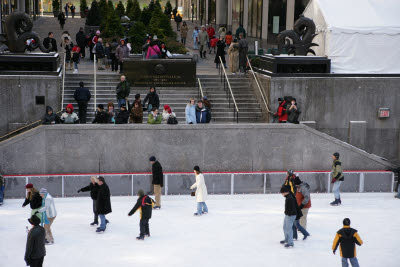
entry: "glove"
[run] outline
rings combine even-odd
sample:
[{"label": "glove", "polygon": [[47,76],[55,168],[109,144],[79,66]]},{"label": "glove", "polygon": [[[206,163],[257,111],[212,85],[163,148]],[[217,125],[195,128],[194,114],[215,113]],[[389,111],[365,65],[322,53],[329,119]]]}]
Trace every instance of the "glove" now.
[{"label": "glove", "polygon": [[334,256],[335,255],[335,251],[333,251]]},{"label": "glove", "polygon": [[80,193],[81,191],[82,190],[78,190],[77,193]]},{"label": "glove", "polygon": [[333,178],[331,183],[335,183],[336,181],[337,180]]},{"label": "glove", "polygon": [[304,207],[304,205],[302,204],[298,207],[301,209],[305,208]]}]

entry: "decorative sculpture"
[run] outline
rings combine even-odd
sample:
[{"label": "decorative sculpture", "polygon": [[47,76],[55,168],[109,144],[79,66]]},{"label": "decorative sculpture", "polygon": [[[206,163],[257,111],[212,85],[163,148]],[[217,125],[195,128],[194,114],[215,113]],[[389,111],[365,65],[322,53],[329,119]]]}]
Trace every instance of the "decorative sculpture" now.
[{"label": "decorative sculpture", "polygon": [[31,49],[34,50],[38,47],[42,52],[47,53],[48,51],[41,42],[39,37],[36,33],[31,31],[33,26],[33,22],[31,18],[26,13],[22,12],[14,12],[6,18],[5,25],[5,35],[0,35],[0,52],[8,50],[11,52],[19,53],[23,53],[26,49],[26,40],[33,39],[34,41],[31,45]]},{"label": "decorative sculpture", "polygon": [[292,54],[299,56],[305,56],[309,53],[315,54],[314,50],[310,48],[314,46],[320,46],[317,44],[312,42],[313,38],[317,35],[315,32],[316,26],[312,19],[307,18],[300,14],[300,18],[295,22],[293,30],[287,30],[280,32],[277,38],[278,40],[278,52],[273,52],[273,55],[280,55],[284,47],[289,55]]}]

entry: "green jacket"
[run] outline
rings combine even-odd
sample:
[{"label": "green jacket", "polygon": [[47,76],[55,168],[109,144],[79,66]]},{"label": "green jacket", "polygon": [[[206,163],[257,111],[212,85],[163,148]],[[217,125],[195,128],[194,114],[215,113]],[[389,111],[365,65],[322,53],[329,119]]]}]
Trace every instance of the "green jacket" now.
[{"label": "green jacket", "polygon": [[150,124],[161,124],[162,122],[162,115],[159,114],[156,118],[154,118],[152,113],[150,113],[148,117],[148,119],[147,123]]},{"label": "green jacket", "polygon": [[339,160],[334,160],[332,167],[332,178],[333,182],[336,181],[344,181],[344,177],[342,168],[341,163]]},{"label": "green jacket", "polygon": [[125,82],[120,82],[117,87],[116,94],[117,92],[117,99],[124,99],[128,97],[130,93],[130,85],[128,81],[123,81]]}]

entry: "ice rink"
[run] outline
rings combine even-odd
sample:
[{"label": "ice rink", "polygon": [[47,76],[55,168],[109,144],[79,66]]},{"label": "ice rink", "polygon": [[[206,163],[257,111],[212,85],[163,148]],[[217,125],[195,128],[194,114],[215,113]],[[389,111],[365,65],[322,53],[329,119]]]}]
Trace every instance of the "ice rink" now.
[{"label": "ice rink", "polygon": [[[207,202],[210,213],[201,217],[193,217],[196,205],[195,199],[189,196],[163,196],[162,209],[153,212],[153,217],[150,221],[151,238],[141,241],[134,240],[139,233],[139,212],[131,217],[126,216],[135,203],[137,197],[112,197],[112,213],[107,216],[111,223],[104,234],[95,234],[95,228],[88,225],[93,221],[92,210],[92,200],[88,198],[56,198],[55,202],[58,214],[52,228],[56,244],[46,247],[47,255],[44,261],[45,267],[101,267],[130,266],[175,267],[235,266],[239,267],[262,266],[314,266],[318,267],[341,266],[339,252],[333,256],[331,248],[336,231],[341,228],[343,218],[348,217],[364,242],[363,247],[356,247],[360,266],[376,266],[395,267],[399,266],[400,258],[398,251],[400,232],[400,200],[394,198],[392,193],[348,193],[342,195],[343,205],[338,207],[328,206],[333,199],[333,194],[312,194],[312,207],[309,212],[308,221],[308,230],[312,236],[304,242],[299,232],[299,241],[295,241],[295,247],[287,250],[278,242],[283,239],[284,198],[280,195],[226,195],[210,196]],[[24,257],[27,234],[25,230],[30,212],[29,206],[22,208],[23,199],[6,200],[0,210],[0,267],[14,267],[25,266]]]}]

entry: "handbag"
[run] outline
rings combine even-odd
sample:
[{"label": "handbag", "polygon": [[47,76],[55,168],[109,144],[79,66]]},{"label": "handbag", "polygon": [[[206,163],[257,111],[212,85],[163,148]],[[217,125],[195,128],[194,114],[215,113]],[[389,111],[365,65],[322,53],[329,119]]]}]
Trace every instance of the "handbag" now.
[{"label": "handbag", "polygon": [[191,196],[194,197],[192,196],[196,196],[196,192],[194,191],[195,192],[191,192]]}]

